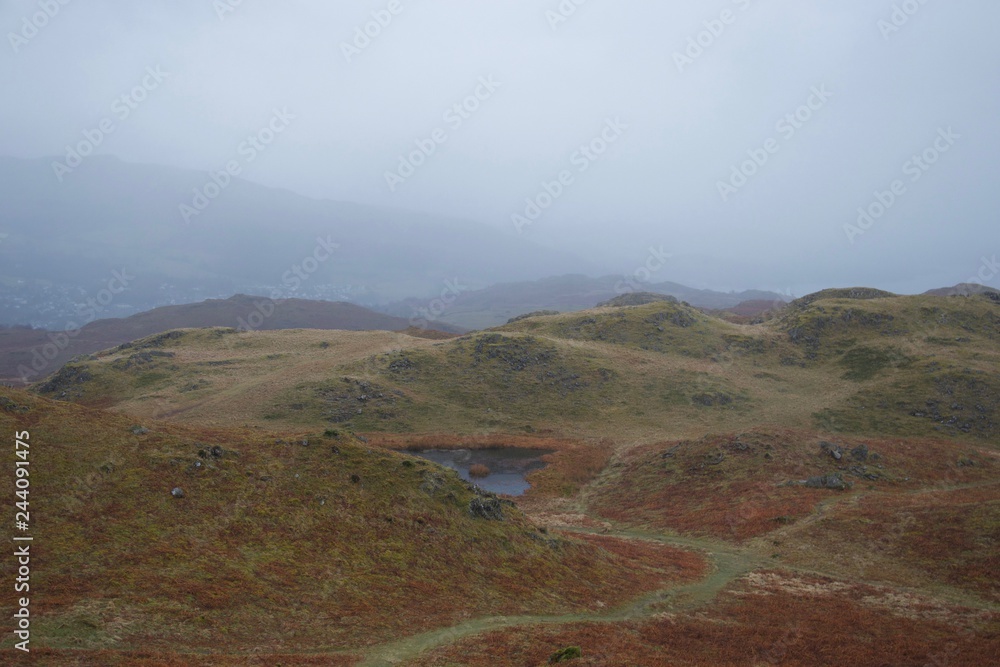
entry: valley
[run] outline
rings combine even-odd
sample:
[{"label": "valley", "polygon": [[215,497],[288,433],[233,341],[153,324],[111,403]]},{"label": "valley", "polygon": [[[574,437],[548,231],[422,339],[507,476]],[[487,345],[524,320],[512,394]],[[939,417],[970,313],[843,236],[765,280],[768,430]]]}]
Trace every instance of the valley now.
[{"label": "valley", "polygon": [[[76,359],[30,390],[0,389],[0,426],[31,430],[36,453],[39,527],[37,664],[541,665],[560,650],[580,647],[579,665],[988,664],[1000,646],[1000,452],[998,441],[1000,309],[991,296],[900,296],[869,290],[830,290],[801,299],[757,324],[736,324],[668,298],[523,318],[493,329],[438,339],[386,331],[183,329],[156,334]],[[490,450],[535,449],[545,466],[527,473],[530,489],[516,498],[492,495],[416,454],[424,450]]]}]

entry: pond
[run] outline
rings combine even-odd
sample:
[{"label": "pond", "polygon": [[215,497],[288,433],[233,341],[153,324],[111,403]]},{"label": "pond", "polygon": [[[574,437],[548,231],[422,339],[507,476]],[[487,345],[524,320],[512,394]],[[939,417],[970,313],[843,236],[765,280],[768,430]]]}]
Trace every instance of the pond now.
[{"label": "pond", "polygon": [[[513,496],[522,495],[531,487],[525,478],[528,473],[546,467],[547,463],[540,458],[555,451],[547,450],[520,448],[492,448],[472,450],[465,449],[451,450],[438,450],[434,449],[408,452],[413,455],[458,471],[462,478],[475,484],[486,491]],[[471,477],[470,468],[477,465],[484,466],[490,471],[485,477]]]}]

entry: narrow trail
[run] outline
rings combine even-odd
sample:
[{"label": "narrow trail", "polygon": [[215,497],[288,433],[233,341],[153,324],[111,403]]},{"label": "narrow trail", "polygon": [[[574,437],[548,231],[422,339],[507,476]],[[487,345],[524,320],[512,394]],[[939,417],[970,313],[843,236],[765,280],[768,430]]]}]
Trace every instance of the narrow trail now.
[{"label": "narrow trail", "polygon": [[390,644],[369,648],[360,667],[384,667],[403,664],[429,650],[450,644],[469,636],[520,625],[557,625],[584,622],[616,622],[645,619],[658,613],[685,611],[712,602],[726,585],[743,575],[766,564],[765,560],[756,554],[714,540],[668,536],[636,530],[625,530],[607,533],[581,528],[560,528],[563,532],[572,533],[594,534],[621,539],[652,541],[700,552],[708,561],[712,571],[707,576],[695,582],[674,585],[648,593],[626,604],[605,612],[579,613],[559,615],[530,615],[491,617],[471,620],[457,625],[412,636]]},{"label": "narrow trail", "polygon": [[[706,558],[711,569],[708,575],[697,581],[672,585],[649,593],[609,611],[555,615],[529,615],[480,618],[402,639],[398,641],[369,648],[359,667],[385,667],[405,664],[427,651],[454,643],[464,638],[496,630],[524,625],[560,625],[584,622],[617,622],[647,619],[659,613],[688,611],[712,603],[725,587],[738,578],[755,570],[780,567],[805,574],[830,575],[813,569],[793,566],[766,557],[758,544],[751,541],[740,547],[717,539],[670,535],[646,530],[615,527],[610,531],[574,526],[561,526],[557,529],[564,533],[589,534],[626,540],[651,541],[700,553]],[[843,504],[857,504],[870,495],[880,495],[870,492],[831,497],[818,503],[811,514],[793,525],[768,534],[768,539],[785,538],[825,518],[834,507]],[[588,517],[589,494],[592,490],[589,484],[562,510]],[[989,482],[904,491],[903,496],[988,486],[996,483]],[[970,605],[996,611],[996,605],[979,603]]]}]

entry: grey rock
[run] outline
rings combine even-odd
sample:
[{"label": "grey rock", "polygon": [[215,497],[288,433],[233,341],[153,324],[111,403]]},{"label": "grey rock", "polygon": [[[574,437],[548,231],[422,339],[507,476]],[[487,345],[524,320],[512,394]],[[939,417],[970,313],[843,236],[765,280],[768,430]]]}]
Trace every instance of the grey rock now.
[{"label": "grey rock", "polygon": [[505,520],[502,501],[495,497],[477,497],[472,499],[469,504],[469,513],[474,518],[480,518],[488,520],[503,521]]},{"label": "grey rock", "polygon": [[839,473],[830,473],[832,474],[811,477],[805,481],[805,486],[809,488],[818,488],[838,490],[843,490],[847,488],[847,484]]}]

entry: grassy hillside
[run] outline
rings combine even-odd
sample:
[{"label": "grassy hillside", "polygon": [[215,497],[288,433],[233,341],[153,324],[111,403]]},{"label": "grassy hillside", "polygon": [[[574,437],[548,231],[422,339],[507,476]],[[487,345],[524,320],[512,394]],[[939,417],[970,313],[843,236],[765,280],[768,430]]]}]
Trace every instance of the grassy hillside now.
[{"label": "grassy hillside", "polygon": [[[1000,647],[1000,594],[994,573],[1000,565],[1000,451],[998,438],[1000,305],[986,295],[910,297],[859,289],[827,291],[798,300],[764,323],[737,325],[672,300],[525,317],[492,330],[445,339],[396,333],[301,330],[240,332],[230,328],[186,329],[150,336],[74,362],[30,393],[0,392],[0,429],[31,428],[47,461],[37,478],[44,535],[39,587],[60,593],[42,603],[37,628],[52,664],[202,664],[186,651],[219,651],[218,664],[237,664],[241,654],[260,646],[262,664],[540,665],[564,648],[581,647],[580,665],[913,664],[986,664]],[[532,491],[515,502],[487,497],[432,465],[390,449],[545,447],[547,468],[531,473]]]},{"label": "grassy hillside", "polygon": [[[280,299],[275,301],[262,297],[239,295],[226,299],[212,299],[198,303],[161,307],[125,318],[96,320],[69,334],[24,328],[0,329],[0,380],[19,383],[23,374],[34,382],[54,372],[72,358],[97,352],[131,341],[174,329],[216,327],[264,330],[305,329],[367,331],[375,330],[400,331],[412,328],[409,320],[379,313],[353,304],[297,299]],[[429,322],[428,326],[441,330],[436,335],[447,337],[446,333],[461,333],[459,329],[443,323]]]},{"label": "grassy hillside", "polygon": [[883,297],[857,299],[837,294],[803,300],[772,321],[756,325],[732,324],[679,303],[667,302],[525,318],[490,331],[439,341],[397,334],[296,331],[245,333],[223,330],[181,332],[118,348],[70,365],[37,390],[47,396],[206,425],[258,425],[311,429],[337,424],[360,431],[466,433],[556,431],[572,435],[623,436],[646,440],[775,425],[852,434],[938,435],[988,441],[997,437],[1000,420],[1000,385],[994,370],[1000,363],[1000,308],[988,297]]},{"label": "grassy hillside", "polygon": [[[623,602],[664,581],[694,576],[701,567],[697,558],[677,551],[633,559],[590,543],[539,531],[513,504],[479,492],[452,473],[420,459],[369,448],[346,432],[270,435],[257,430],[235,431],[195,429],[110,415],[9,390],[0,390],[0,428],[6,433],[30,430],[33,533],[33,646],[65,650],[60,659],[67,661],[79,650],[218,652],[318,652],[351,654],[374,644],[455,623],[469,616],[578,612]],[[14,560],[0,561],[0,575],[12,581]],[[1,491],[13,498],[13,476],[6,476]]]}]

